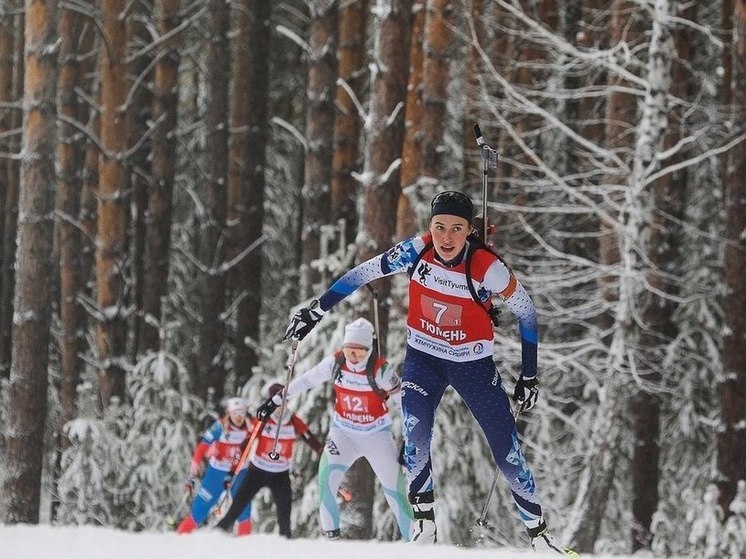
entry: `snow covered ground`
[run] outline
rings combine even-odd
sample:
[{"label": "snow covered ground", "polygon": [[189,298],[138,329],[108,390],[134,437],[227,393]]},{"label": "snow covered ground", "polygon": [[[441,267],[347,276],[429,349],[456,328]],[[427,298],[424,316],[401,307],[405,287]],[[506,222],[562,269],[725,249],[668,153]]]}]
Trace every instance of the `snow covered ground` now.
[{"label": "snow covered ground", "polygon": [[[203,531],[181,537],[173,533],[130,533],[106,528],[86,527],[21,526],[0,526],[0,558],[9,559],[131,559],[344,559],[558,559],[559,555],[536,554],[528,550],[496,548],[467,549],[446,545],[422,546],[400,543],[310,540],[287,540],[275,535],[255,535],[239,538],[211,531]],[[583,555],[583,559],[612,559],[612,556],[597,556]],[[615,555],[613,559],[626,559]]]}]

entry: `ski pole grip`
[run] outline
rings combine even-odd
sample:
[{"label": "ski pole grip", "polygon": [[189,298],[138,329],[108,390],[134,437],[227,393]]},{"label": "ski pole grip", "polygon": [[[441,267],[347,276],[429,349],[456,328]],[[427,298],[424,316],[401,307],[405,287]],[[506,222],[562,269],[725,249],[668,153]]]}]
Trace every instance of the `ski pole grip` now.
[{"label": "ski pole grip", "polygon": [[479,123],[474,123],[473,127],[477,143],[479,147],[483,146],[485,142],[481,132],[481,130],[478,124]]}]

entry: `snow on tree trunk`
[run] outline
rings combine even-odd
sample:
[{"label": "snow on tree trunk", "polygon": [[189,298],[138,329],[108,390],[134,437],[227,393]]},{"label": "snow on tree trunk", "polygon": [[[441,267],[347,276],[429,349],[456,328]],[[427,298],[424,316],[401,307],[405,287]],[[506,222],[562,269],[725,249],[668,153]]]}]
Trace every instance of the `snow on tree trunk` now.
[{"label": "snow on tree trunk", "polygon": [[37,1],[26,3],[24,102],[18,228],[18,250],[14,307],[12,360],[10,378],[10,421],[5,433],[6,468],[1,497],[4,522],[9,523],[38,523],[41,497],[41,477],[45,454],[44,436],[47,413],[47,398],[51,310],[50,289],[54,272],[50,256],[52,252],[55,166],[58,57],[57,0]]}]

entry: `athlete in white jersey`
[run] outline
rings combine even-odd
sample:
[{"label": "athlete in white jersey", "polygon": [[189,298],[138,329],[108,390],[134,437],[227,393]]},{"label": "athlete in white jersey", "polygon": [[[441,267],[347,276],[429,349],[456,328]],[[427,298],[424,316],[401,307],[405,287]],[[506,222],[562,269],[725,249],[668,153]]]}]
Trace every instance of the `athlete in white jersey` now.
[{"label": "athlete in white jersey", "polygon": [[[336,496],[344,475],[358,458],[365,457],[382,485],[385,497],[395,516],[403,540],[409,541],[412,524],[412,510],[407,498],[406,478],[401,468],[391,429],[392,421],[388,406],[391,399],[399,399],[399,378],[383,359],[372,356],[373,336],[374,329],[371,323],[362,317],[346,326],[342,351],[327,357],[290,383],[287,395],[288,399],[330,380],[333,382],[336,400],[333,418],[319,466],[320,523],[323,533],[330,538],[340,538],[340,516]],[[281,395],[277,395],[259,410],[258,414],[269,413],[281,403]]]}]

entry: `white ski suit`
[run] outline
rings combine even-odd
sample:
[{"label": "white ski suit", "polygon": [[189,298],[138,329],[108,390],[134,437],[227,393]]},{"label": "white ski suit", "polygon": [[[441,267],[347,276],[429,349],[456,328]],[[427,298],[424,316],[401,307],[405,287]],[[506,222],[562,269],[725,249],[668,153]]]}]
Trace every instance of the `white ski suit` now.
[{"label": "white ski suit", "polygon": [[[327,357],[291,382],[288,388],[288,399],[330,380],[333,380],[336,399],[334,414],[319,466],[320,524],[323,532],[339,530],[340,519],[337,493],[346,472],[358,458],[363,457],[368,461],[383,488],[385,497],[396,518],[402,539],[409,541],[412,524],[412,510],[408,502],[406,478],[398,460],[398,453],[391,430],[392,420],[386,401],[373,389],[366,373],[367,358],[355,365],[339,357],[340,353]],[[378,360],[375,365],[374,379],[377,387],[399,400],[399,377],[383,360]],[[335,367],[338,358],[342,366]]]}]

